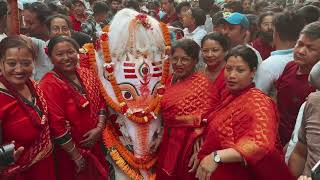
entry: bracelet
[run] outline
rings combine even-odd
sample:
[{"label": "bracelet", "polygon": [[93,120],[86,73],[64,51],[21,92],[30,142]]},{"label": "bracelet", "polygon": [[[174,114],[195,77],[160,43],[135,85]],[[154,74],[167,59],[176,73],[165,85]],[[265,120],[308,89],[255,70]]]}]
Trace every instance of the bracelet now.
[{"label": "bracelet", "polygon": [[71,152],[76,148],[75,143],[72,148],[69,150],[65,150],[69,153]]},{"label": "bracelet", "polygon": [[97,127],[102,129],[103,128],[105,127],[105,123],[103,122],[99,122],[97,125]]},{"label": "bracelet", "polygon": [[103,118],[104,118],[104,119],[99,119],[98,124],[97,122],[97,127],[103,129],[101,128],[105,127],[105,121],[105,115],[100,115],[98,116]]},{"label": "bracelet", "polygon": [[104,117],[106,114],[106,110],[105,109],[101,109],[99,112],[99,116],[103,115]]},{"label": "bracelet", "polygon": [[79,153],[78,157],[74,158],[73,157],[73,161],[77,161],[81,159],[82,158],[84,157]]}]

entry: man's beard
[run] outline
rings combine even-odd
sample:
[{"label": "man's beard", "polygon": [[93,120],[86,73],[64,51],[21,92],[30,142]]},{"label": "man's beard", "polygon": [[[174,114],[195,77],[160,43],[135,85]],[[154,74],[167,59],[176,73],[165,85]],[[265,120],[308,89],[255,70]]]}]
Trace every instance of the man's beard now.
[{"label": "man's beard", "polygon": [[271,43],[273,42],[273,32],[267,31],[269,32],[262,32],[258,33],[260,34],[260,36],[264,42]]}]

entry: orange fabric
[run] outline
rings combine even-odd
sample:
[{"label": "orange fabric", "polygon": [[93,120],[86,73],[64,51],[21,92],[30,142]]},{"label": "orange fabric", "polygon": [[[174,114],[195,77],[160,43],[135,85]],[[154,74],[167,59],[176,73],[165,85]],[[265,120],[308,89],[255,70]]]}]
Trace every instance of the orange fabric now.
[{"label": "orange fabric", "polygon": [[201,123],[201,116],[210,108],[216,106],[217,100],[213,98],[213,83],[202,73],[195,73],[188,78],[180,82],[171,85],[171,82],[169,82],[161,102],[161,110],[164,123],[164,133],[162,143],[160,147],[159,160],[157,170],[157,179],[165,179],[176,178],[193,179],[195,174],[188,173],[188,162],[193,152],[193,145],[195,141],[203,133],[203,123]]},{"label": "orange fabric", "polygon": [[[225,101],[223,101],[219,109],[208,116],[208,119],[210,123],[208,127],[208,133],[206,136],[205,141],[198,156],[200,160],[207,155],[217,150],[232,148],[238,151],[249,165],[246,169],[241,163],[231,163],[221,164],[211,177],[211,179],[230,179],[243,177],[241,179],[269,179],[266,177],[270,177],[267,172],[273,172],[273,179],[293,179],[281,156],[281,149],[278,148],[279,140],[277,135],[278,121],[278,116],[276,107],[273,101],[259,90],[255,88],[251,87],[250,88],[236,94],[229,93],[227,97],[224,97]],[[227,173],[230,175],[230,178],[226,178]],[[232,176],[228,173],[232,172]]]}]

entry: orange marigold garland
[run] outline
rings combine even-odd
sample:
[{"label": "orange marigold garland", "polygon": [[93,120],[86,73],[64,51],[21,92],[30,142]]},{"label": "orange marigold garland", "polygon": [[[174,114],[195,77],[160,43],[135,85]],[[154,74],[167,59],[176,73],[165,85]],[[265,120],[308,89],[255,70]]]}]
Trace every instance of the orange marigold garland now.
[{"label": "orange marigold garland", "polygon": [[[91,70],[95,73],[96,76],[98,76],[98,73],[96,67],[96,61],[95,54],[93,49],[90,47],[94,45],[92,43],[88,43],[83,46],[83,47],[87,53],[89,58],[88,59],[91,66]],[[101,92],[104,98],[111,107],[113,109],[117,112],[120,112],[120,109],[118,105],[114,103],[113,102],[112,98],[108,95],[104,88],[103,83],[102,85],[101,81],[98,81],[99,85],[100,92]]]},{"label": "orange marigold garland", "polygon": [[109,46],[108,41],[109,39],[107,33],[103,33],[100,37],[100,42],[102,51],[104,52],[103,54],[105,63],[111,63],[111,57],[109,51]]},{"label": "orange marigold garland", "polygon": [[171,42],[169,28],[168,30],[167,24],[166,24],[162,22],[160,22],[160,27],[162,31],[165,42],[166,47],[167,46],[171,46]]},{"label": "orange marigold garland", "polygon": [[[157,157],[142,158],[138,158],[124,146],[119,139],[114,129],[111,125],[108,125],[103,134],[104,143],[110,151],[110,155],[119,168],[131,178],[139,180],[143,179],[139,172],[132,168],[139,169],[150,169],[154,165],[157,160]],[[91,66],[92,71],[98,76],[98,73],[96,67],[96,61],[94,51],[92,48],[93,44],[85,44],[83,47],[87,52]],[[101,81],[98,81],[99,85],[100,91],[107,102],[116,112],[121,112],[121,106],[115,103],[105,90],[103,85]],[[152,103],[157,104],[156,111],[154,111],[158,113],[160,108],[159,104],[160,100],[158,96],[154,102]],[[113,89],[117,95],[121,93],[120,88]],[[112,75],[110,79],[112,84],[116,83],[116,80]]]},{"label": "orange marigold garland", "polygon": [[116,149],[111,149],[109,155],[110,153],[110,155],[120,169],[125,173],[132,179],[137,180],[143,180],[143,177],[139,174],[141,173],[137,172],[128,166],[128,165],[118,152]]},{"label": "orange marigold garland", "polygon": [[115,130],[111,124],[108,124],[106,129],[108,129],[103,132],[104,140],[104,142],[108,148],[109,149],[116,149],[126,162],[131,166],[136,169],[143,169],[147,170],[153,167],[157,159],[154,155],[147,156],[142,158],[138,158],[134,156],[132,152],[131,152],[121,143],[117,137],[117,132],[116,134]]},{"label": "orange marigold garland", "polygon": [[[148,123],[152,120],[156,118],[156,114],[158,114],[160,110],[160,104],[161,98],[164,92],[164,85],[169,75],[169,70],[170,64],[169,60],[164,61],[163,68],[162,77],[160,81],[161,85],[157,89],[157,95],[147,108],[139,114],[135,114],[131,113],[129,108],[122,96],[121,90],[118,85],[116,79],[113,74],[113,67],[111,63],[111,58],[109,50],[108,35],[109,26],[107,26],[103,29],[103,33],[104,32],[100,38],[101,48],[102,49],[105,63],[104,65],[106,76],[110,83],[114,91],[116,97],[119,103],[114,102],[112,98],[107,94],[101,81],[98,81],[100,90],[104,98],[110,107],[116,111],[116,112],[124,114],[129,119],[137,123],[142,124]],[[103,136],[104,142],[106,146],[110,151],[110,155],[119,168],[131,178],[139,180],[143,178],[138,170],[139,169],[143,169],[148,170],[154,165],[157,160],[157,158],[153,155],[149,157],[138,158],[123,145],[118,137],[117,133],[110,123],[105,130]],[[87,51],[92,70],[98,77],[98,73],[96,67],[96,62],[94,48],[93,44],[89,43],[91,44],[86,44],[82,47]],[[169,30],[166,24],[160,22],[160,28],[162,29],[163,35],[165,41],[166,49],[166,53],[168,53],[171,47],[171,43]]]},{"label": "orange marigold garland", "polygon": [[[128,163],[126,163],[131,161],[126,156],[122,156],[122,154],[127,154],[132,156],[132,159],[134,159],[134,155],[130,152],[127,150],[114,133],[114,129],[112,126],[108,125],[104,131],[103,140],[104,138],[104,143],[106,146],[110,151],[110,153],[109,153],[111,157],[120,169],[125,173],[132,179],[138,180],[142,180],[143,179],[139,172],[130,167]],[[90,48],[92,44],[85,44],[83,47],[88,53],[89,59],[90,64],[92,65],[91,68],[96,75],[98,75],[96,68],[95,69],[96,65],[95,55],[91,54],[95,51]],[[99,81],[98,81],[100,89],[100,90],[107,101],[108,102],[113,102],[113,101],[108,95],[104,89],[103,84]],[[120,111],[117,106],[110,106],[116,111]],[[90,53],[87,51],[91,51],[91,53]],[[124,158],[122,157],[126,157],[126,159]]]}]

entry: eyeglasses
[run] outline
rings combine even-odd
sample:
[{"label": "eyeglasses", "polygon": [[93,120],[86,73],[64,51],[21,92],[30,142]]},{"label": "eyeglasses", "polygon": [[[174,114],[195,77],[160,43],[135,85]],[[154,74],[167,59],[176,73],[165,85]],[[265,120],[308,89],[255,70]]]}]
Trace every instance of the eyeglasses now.
[{"label": "eyeglasses", "polygon": [[170,60],[172,64],[177,64],[180,60],[181,64],[185,65],[191,63],[193,59],[189,57],[185,57],[187,56],[183,57],[171,57]]}]

